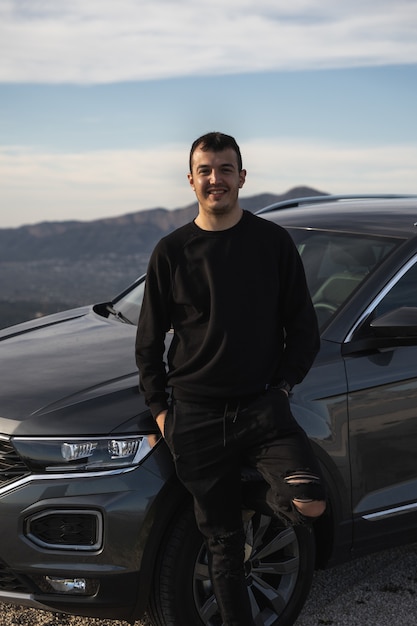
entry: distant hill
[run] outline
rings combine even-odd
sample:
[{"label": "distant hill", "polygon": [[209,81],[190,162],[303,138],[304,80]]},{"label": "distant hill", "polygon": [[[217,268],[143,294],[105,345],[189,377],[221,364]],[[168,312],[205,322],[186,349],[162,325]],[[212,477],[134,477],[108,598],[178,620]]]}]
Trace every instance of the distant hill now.
[{"label": "distant hill", "polygon": [[[151,250],[162,236],[191,220],[197,215],[197,203],[174,210],[159,208],[141,211],[116,217],[85,222],[78,221],[46,222],[9,229],[0,229],[0,328],[32,318],[86,304],[109,301],[145,272]],[[242,208],[253,212],[272,203],[297,197],[323,195],[323,193],[308,187],[297,187],[281,195],[266,193],[239,200]]]},{"label": "distant hill", "polygon": [[[75,221],[47,222],[23,226],[18,228],[0,229],[0,262],[21,261],[37,261],[43,259],[69,259],[92,258],[110,253],[121,256],[150,252],[159,238],[195,217],[197,213],[197,202],[186,207],[173,210],[158,208],[140,211],[112,218],[100,219],[88,222]],[[302,196],[323,195],[320,191],[307,187],[296,187],[281,195],[276,195],[267,193],[240,199],[240,203],[243,208],[253,212],[271,203]]]}]

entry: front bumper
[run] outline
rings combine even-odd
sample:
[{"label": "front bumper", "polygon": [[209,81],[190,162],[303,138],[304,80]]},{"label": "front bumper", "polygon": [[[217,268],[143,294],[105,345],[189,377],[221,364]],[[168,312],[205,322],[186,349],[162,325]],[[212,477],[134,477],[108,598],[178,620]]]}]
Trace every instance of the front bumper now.
[{"label": "front bumper", "polygon": [[164,518],[169,519],[175,504],[174,491],[170,487],[175,480],[171,458],[164,443],[156,447],[140,466],[130,469],[91,475],[30,475],[8,484],[0,493],[0,536],[7,539],[0,543],[0,601],[38,608],[101,618],[137,620],[146,606],[153,561],[165,527]]}]

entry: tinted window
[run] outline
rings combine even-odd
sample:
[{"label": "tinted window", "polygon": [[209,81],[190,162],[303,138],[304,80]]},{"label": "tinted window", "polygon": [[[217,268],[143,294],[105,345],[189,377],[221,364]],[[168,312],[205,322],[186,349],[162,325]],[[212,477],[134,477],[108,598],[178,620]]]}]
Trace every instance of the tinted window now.
[{"label": "tinted window", "polygon": [[415,263],[398,281],[385,296],[377,306],[374,312],[374,316],[378,317],[395,309],[402,307],[417,307],[417,263]]},{"label": "tinted window", "polygon": [[328,231],[288,229],[296,244],[304,265],[308,284],[319,322],[320,327],[326,324],[357,288],[375,268],[393,249],[395,242],[385,238],[367,237],[349,233],[345,234],[340,234]]}]

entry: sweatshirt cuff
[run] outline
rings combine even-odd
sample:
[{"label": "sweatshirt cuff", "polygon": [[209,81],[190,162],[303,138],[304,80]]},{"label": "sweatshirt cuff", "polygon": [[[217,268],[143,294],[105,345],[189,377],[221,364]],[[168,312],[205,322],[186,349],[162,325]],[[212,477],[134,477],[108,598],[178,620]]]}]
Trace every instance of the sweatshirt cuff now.
[{"label": "sweatshirt cuff", "polygon": [[153,418],[156,419],[157,416],[162,412],[168,410],[169,406],[167,402],[165,401],[161,401],[157,402],[149,403],[149,407]]}]

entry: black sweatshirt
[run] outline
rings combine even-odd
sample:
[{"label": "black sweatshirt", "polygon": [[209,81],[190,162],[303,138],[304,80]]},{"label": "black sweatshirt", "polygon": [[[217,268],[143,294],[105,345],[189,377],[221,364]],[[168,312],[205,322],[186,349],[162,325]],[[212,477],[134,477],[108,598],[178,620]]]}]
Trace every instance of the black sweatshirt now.
[{"label": "black sweatshirt", "polygon": [[[219,399],[230,400],[262,392],[268,386],[284,379],[292,386],[302,380],[311,366],[319,347],[317,321],[306,284],[302,263],[294,244],[288,233],[276,224],[244,211],[241,220],[232,228],[220,231],[204,231],[192,222],[167,235],[157,244],[150,258],[136,341],[136,354],[140,377],[140,388],[154,416],[167,407],[167,387],[172,387],[176,399],[204,401]],[[164,364],[165,336],[171,327],[174,332],[168,355],[168,369]]]}]

